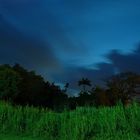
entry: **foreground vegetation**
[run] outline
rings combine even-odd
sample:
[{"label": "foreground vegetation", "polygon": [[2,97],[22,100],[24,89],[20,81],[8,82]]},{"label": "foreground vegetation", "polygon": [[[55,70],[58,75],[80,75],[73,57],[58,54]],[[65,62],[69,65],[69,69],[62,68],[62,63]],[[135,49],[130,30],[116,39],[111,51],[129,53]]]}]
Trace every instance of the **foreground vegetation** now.
[{"label": "foreground vegetation", "polygon": [[[41,109],[27,106],[25,107],[18,106],[14,107],[9,104],[1,102],[0,105],[0,137],[12,135],[10,136],[17,136],[19,140],[30,137],[35,138],[39,140],[46,140],[44,139],[51,140],[140,140],[140,106],[135,103],[125,108],[120,104],[116,106],[112,107],[99,107],[98,109],[93,107],[80,107],[73,111],[68,111],[66,110],[62,113],[56,113],[52,111],[45,109]],[[11,140],[8,137],[3,140]]]},{"label": "foreground vegetation", "polygon": [[37,138],[26,136],[22,136],[8,135],[2,135],[4,134],[0,135],[0,140],[43,140],[41,138]]},{"label": "foreground vegetation", "polygon": [[78,85],[82,87],[78,97],[69,97],[68,91],[69,83],[67,83],[63,88],[47,81],[44,80],[42,76],[38,75],[33,71],[29,71],[25,69],[18,64],[13,66],[7,65],[0,65],[0,100],[6,102],[0,102],[0,140],[70,140],[140,140],[140,106],[133,102],[135,98],[139,96],[140,79],[140,75],[130,72],[122,73],[113,76],[106,81],[106,88],[102,88],[96,85],[93,86],[88,78],[83,78],[78,81]]}]

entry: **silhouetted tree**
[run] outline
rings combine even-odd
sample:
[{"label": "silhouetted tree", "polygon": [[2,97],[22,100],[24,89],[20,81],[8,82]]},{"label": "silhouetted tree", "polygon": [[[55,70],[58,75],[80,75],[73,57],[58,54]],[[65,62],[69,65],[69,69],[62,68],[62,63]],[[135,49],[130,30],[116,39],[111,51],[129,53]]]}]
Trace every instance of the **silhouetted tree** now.
[{"label": "silhouetted tree", "polygon": [[91,86],[91,81],[90,80],[86,78],[82,78],[79,82],[78,80],[78,85],[81,86],[83,86],[83,92],[86,92],[86,86]]},{"label": "silhouetted tree", "polygon": [[0,99],[4,100],[8,100],[8,101],[12,102],[14,98],[18,95],[19,91],[19,85],[21,81],[21,79],[20,75],[13,70],[9,65],[1,65],[0,68]]},{"label": "silhouetted tree", "polygon": [[86,106],[84,105],[88,106],[90,102],[90,95],[86,92],[80,92],[78,99],[77,97],[78,101],[77,99],[78,103],[78,105],[81,106]]},{"label": "silhouetted tree", "polygon": [[67,106],[68,100],[68,95],[63,92],[60,88],[61,87],[57,86],[53,83],[49,86],[50,87],[46,86],[46,90],[45,90],[47,98],[45,99],[47,99],[46,102],[47,106],[55,110],[62,110]]},{"label": "silhouetted tree", "polygon": [[107,81],[107,86],[108,88],[106,90],[98,86],[96,86],[90,90],[88,91],[85,86],[91,86],[91,81],[86,78],[82,78],[79,82],[78,80],[78,85],[83,87],[83,89],[80,93],[78,97],[72,97],[68,98],[68,96],[66,93],[70,83],[66,83],[63,90],[58,86],[54,84],[56,83],[51,83],[48,81],[44,81],[43,77],[41,75],[37,75],[34,71],[29,71],[24,68],[20,65],[19,64],[15,64],[12,68],[10,65],[1,65],[0,68],[0,99],[8,100],[12,101],[16,104],[25,105],[29,105],[47,107],[57,111],[62,111],[65,107],[69,107],[71,109],[75,109],[77,105],[78,106],[86,106],[84,105],[92,106],[94,105],[98,107],[100,105],[115,105],[120,99],[124,105],[125,104],[126,104],[133,94],[135,94],[140,86],[140,75],[133,73],[129,72],[125,73],[121,73],[117,75],[113,76],[109,79]]},{"label": "silhouetted tree", "polygon": [[30,105],[42,105],[40,104],[44,101],[41,100],[44,100],[43,93],[44,91],[45,83],[43,79],[40,75],[36,75],[34,71],[28,71],[22,67],[18,64],[17,64],[13,66],[13,69],[18,73],[19,73],[22,78],[20,85],[20,92],[16,98],[15,101],[17,103],[24,105],[28,104],[28,105],[32,104]]},{"label": "silhouetted tree", "polygon": [[69,83],[66,83],[64,87],[64,92],[66,93],[69,86]]},{"label": "silhouetted tree", "polygon": [[69,97],[68,100],[68,108],[71,110],[77,109],[76,108],[78,105],[78,97]]},{"label": "silhouetted tree", "polygon": [[113,95],[109,95],[112,96],[114,98],[114,102],[119,102],[117,101],[121,100],[123,104],[126,101],[124,100],[128,100],[136,91],[135,90],[137,86],[137,82],[136,80],[138,76],[137,74],[130,72],[125,72],[127,73],[122,73],[112,76],[107,82],[108,92],[111,92],[109,93]]}]

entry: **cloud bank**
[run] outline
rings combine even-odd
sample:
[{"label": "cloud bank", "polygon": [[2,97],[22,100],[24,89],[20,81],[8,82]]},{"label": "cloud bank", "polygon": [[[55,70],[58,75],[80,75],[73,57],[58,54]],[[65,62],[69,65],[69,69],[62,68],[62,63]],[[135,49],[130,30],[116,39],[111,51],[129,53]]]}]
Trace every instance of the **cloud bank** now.
[{"label": "cloud bank", "polygon": [[[70,85],[72,89],[78,89],[78,79],[79,81],[82,77],[86,77],[89,78],[92,82],[93,86],[96,85],[105,86],[105,81],[111,76],[118,73],[123,72],[131,72],[140,73],[140,45],[138,45],[136,49],[131,52],[132,53],[125,54],[118,50],[113,50],[109,52],[109,53],[105,55],[105,58],[109,60],[110,63],[105,63],[105,62],[94,64],[92,65],[94,66],[86,67],[70,67],[65,69],[65,73],[64,73],[60,76],[61,75],[56,75],[54,76],[56,80],[62,83],[66,83],[67,81],[72,85]],[[96,65],[96,70],[95,68]]]},{"label": "cloud bank", "polygon": [[59,63],[57,59],[55,57],[51,49],[51,46],[38,39],[34,38],[32,38],[16,29],[16,27],[8,22],[1,14],[0,16],[0,63],[7,63],[11,64],[18,63],[22,64],[22,65],[32,69],[40,67],[42,68],[54,66],[58,64]]}]

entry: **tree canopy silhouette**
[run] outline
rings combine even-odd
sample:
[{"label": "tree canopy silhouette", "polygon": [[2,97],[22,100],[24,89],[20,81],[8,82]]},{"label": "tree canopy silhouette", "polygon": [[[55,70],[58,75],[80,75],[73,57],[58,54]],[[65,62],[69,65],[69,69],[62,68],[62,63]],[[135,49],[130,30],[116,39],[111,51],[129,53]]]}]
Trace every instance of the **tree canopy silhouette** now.
[{"label": "tree canopy silhouette", "polygon": [[21,65],[17,64],[13,65],[15,66],[5,65],[0,65],[0,99],[3,100],[7,100],[11,102],[16,105],[31,105],[36,106],[47,107],[57,111],[61,111],[65,108],[75,109],[77,105],[78,106],[84,106],[86,105],[91,106],[95,106],[97,107],[101,105],[107,106],[116,105],[117,102],[121,100],[121,101],[124,105],[126,101],[131,98],[137,93],[139,93],[140,89],[140,75],[131,72],[127,72],[118,74],[111,77],[106,81],[107,89],[102,88],[98,86],[93,87],[89,90],[86,89],[87,85],[89,88],[91,85],[91,81],[87,78],[82,78],[82,79],[78,81],[78,86],[82,86],[82,90],[79,95],[78,97],[68,97],[67,90],[69,86],[69,82],[64,85],[64,89],[61,89],[60,86],[55,85],[55,83],[50,83],[49,81],[45,81],[41,75],[37,75],[34,71],[29,71],[24,68]]},{"label": "tree canopy silhouette", "polygon": [[1,65],[0,68],[0,99],[8,100],[11,101],[18,95],[19,91],[19,85],[21,81],[21,79],[20,75],[13,70],[9,65]]},{"label": "tree canopy silhouette", "polygon": [[115,102],[118,102],[116,101],[121,100],[124,104],[125,100],[126,100],[132,97],[135,92],[136,94],[136,89],[138,85],[138,79],[139,75],[131,72],[127,72],[125,73],[121,73],[113,76],[109,79],[107,81],[107,86],[109,89],[110,93],[114,94],[110,96],[113,96]]},{"label": "tree canopy silhouette", "polygon": [[82,79],[78,81],[78,85],[81,86],[83,86],[83,92],[86,92],[86,86],[91,86],[91,81],[87,78],[82,78]]}]

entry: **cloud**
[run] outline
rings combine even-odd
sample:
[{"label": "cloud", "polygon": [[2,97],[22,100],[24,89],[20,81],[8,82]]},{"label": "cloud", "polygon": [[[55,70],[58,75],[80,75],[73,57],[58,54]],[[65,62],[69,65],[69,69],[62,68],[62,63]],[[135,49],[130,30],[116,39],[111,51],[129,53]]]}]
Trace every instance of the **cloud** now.
[{"label": "cloud", "polygon": [[128,54],[124,54],[119,51],[115,50],[113,50],[107,55],[106,56],[111,62],[113,66],[114,67],[115,67],[121,72],[131,71],[133,72],[140,73],[140,66],[139,68],[140,64],[140,46],[139,44],[135,50],[133,50],[133,52]]},{"label": "cloud", "polygon": [[98,67],[95,69],[94,67],[90,66],[90,68],[84,67],[80,67],[72,66],[68,68],[68,67],[66,68],[64,73],[60,76],[61,75],[56,75],[54,76],[57,82],[64,83],[69,82],[70,84],[70,88],[78,90],[79,88],[77,83],[82,77],[86,77],[90,80],[91,80],[93,85],[96,85],[105,86],[105,81],[111,76],[119,72],[125,72],[132,71],[130,72],[140,73],[140,46],[137,47],[137,48],[130,53],[128,54],[123,54],[121,51],[117,50],[113,50],[111,51],[107,54],[105,56],[109,61],[110,63],[103,62],[95,64],[92,65]]},{"label": "cloud", "polygon": [[[76,89],[78,88],[77,81],[83,77],[88,77],[94,84],[98,84],[103,85],[102,80],[118,71],[122,72],[125,71],[129,71],[140,72],[140,48],[128,54],[124,54],[117,50],[113,50],[105,56],[105,60],[108,59],[110,63],[105,62],[97,63],[96,65],[99,69],[94,69],[94,63],[92,69],[85,66],[88,61],[92,62],[91,57],[88,55],[89,51],[93,54],[93,60],[98,55],[99,57],[98,51],[109,50],[103,46],[113,46],[110,49],[114,47],[117,48],[117,45],[110,41],[110,34],[112,37],[112,28],[113,30],[113,35],[115,31],[116,33],[113,40],[111,36],[111,40],[116,41],[116,36],[122,43],[122,36],[120,36],[125,28],[124,33],[128,33],[125,35],[123,33],[123,37],[125,36],[128,44],[130,42],[127,36],[130,35],[131,39],[135,41],[132,34],[136,34],[135,31],[128,31],[131,30],[136,30],[132,28],[127,29],[126,29],[133,22],[139,23],[137,20],[132,20],[129,23],[128,20],[132,19],[133,15],[139,14],[137,8],[134,8],[137,10],[131,10],[128,8],[129,6],[124,7],[125,1],[123,5],[119,4],[121,2],[115,2],[112,7],[112,4],[109,4],[110,0],[107,2],[97,2],[91,0],[87,1],[83,0],[47,0],[49,1],[43,0],[13,0],[15,1],[7,0],[0,0],[0,11],[4,16],[0,16],[0,63],[13,63],[17,62],[27,67],[34,69],[39,69],[47,73],[47,69],[53,66],[55,67],[54,72],[55,73],[53,77],[54,81],[59,83],[63,83],[70,82],[71,88]],[[62,69],[61,76],[58,70],[59,65],[60,67],[60,58],[62,64],[65,65]],[[133,11],[131,17],[127,16],[129,11]],[[84,67],[78,67],[79,63],[84,63]],[[115,28],[113,23],[117,21],[117,22],[116,26],[121,29]],[[94,33],[96,34],[91,34],[91,28],[95,30]],[[129,49],[124,44],[124,50]],[[89,31],[85,30],[85,27],[89,28]],[[93,49],[94,43],[96,47],[95,46],[94,52]],[[133,19],[138,18],[135,15]],[[127,26],[123,23],[127,22]],[[32,35],[35,37],[28,37]],[[109,45],[108,44],[107,40],[109,40]],[[110,21],[113,19],[112,23]],[[44,39],[46,41],[41,41]],[[133,9],[133,5],[131,8]],[[82,31],[84,28],[84,32]],[[94,41],[90,41],[94,39]]]},{"label": "cloud", "polygon": [[[34,0],[36,1],[30,0],[29,1],[25,0],[26,1],[21,0],[12,2],[9,0],[3,1],[5,0],[1,1],[0,2],[2,6],[1,10],[4,15],[9,19],[11,23],[13,22],[16,26],[28,34],[35,35],[33,36],[39,37],[41,36],[43,40],[50,44],[52,48],[56,51],[57,55],[59,52],[61,57],[61,54],[72,55],[77,55],[75,54],[81,55],[85,54],[86,50],[85,47],[81,47],[81,43],[71,37],[73,35],[70,35],[67,31],[68,28],[67,25],[69,23],[65,23],[66,15],[62,14],[68,10],[64,9],[70,7],[69,3],[66,7],[64,6],[63,8],[63,3],[66,3],[62,0],[60,1],[54,0],[53,2],[49,1],[41,0]],[[66,16],[70,18],[70,15]]]},{"label": "cloud", "polygon": [[58,61],[55,57],[51,49],[51,46],[38,39],[34,38],[32,38],[18,30],[17,29],[17,28],[8,22],[7,21],[1,14],[0,16],[0,63],[9,63],[11,64],[15,63],[19,63],[29,68],[33,68],[31,69],[38,68],[44,68],[56,66],[59,62]]}]

